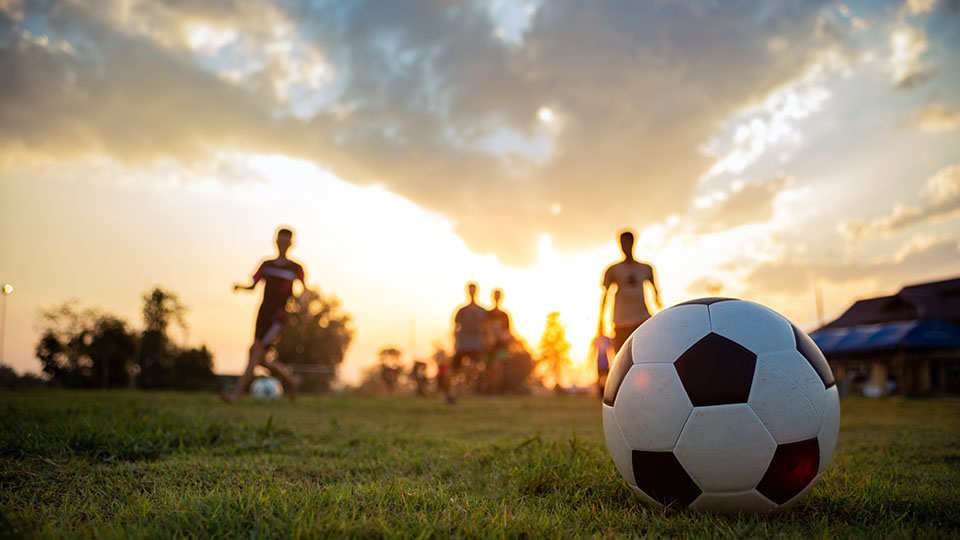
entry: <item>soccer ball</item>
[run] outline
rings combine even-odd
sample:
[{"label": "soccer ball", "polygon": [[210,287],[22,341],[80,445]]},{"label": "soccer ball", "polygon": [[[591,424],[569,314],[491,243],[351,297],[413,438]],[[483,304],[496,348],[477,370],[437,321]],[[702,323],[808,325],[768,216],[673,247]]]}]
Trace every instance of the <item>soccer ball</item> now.
[{"label": "soccer ball", "polygon": [[727,298],[705,298],[678,304],[652,317],[629,337],[616,356],[604,392],[602,410],[604,435],[615,465],[630,487],[650,504],[731,513],[764,513],[788,507],[804,496],[822,475],[835,450],[840,420],[839,396],[831,369],[812,339],[781,315],[759,304]]},{"label": "soccer ball", "polygon": [[254,380],[250,387],[250,395],[257,401],[273,401],[278,399],[283,393],[283,388],[281,384],[275,377],[259,377]]}]

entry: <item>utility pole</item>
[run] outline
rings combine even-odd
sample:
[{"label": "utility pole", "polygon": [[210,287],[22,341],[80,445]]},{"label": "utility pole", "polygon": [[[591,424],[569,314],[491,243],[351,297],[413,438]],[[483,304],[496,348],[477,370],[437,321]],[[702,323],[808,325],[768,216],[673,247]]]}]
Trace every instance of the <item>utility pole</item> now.
[{"label": "utility pole", "polygon": [[409,321],[408,342],[408,349],[411,361],[414,361],[416,356],[415,354],[416,340],[416,321],[415,317],[410,317]]},{"label": "utility pole", "polygon": [[4,347],[5,325],[6,297],[13,292],[14,289],[12,285],[8,283],[4,283],[0,292],[0,367],[3,367],[4,359]]},{"label": "utility pole", "polygon": [[823,316],[823,305],[822,292],[821,288],[820,283],[815,281],[814,284],[814,288],[816,307],[817,318],[819,327],[822,327],[824,323]]}]

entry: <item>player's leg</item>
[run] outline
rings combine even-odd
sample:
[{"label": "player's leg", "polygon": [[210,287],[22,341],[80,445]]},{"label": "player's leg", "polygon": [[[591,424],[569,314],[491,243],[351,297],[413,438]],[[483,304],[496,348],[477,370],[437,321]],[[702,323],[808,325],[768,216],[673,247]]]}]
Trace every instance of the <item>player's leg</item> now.
[{"label": "player's leg", "polygon": [[447,369],[443,370],[441,377],[441,389],[446,403],[454,403],[455,399],[454,394],[454,379],[460,370],[462,364],[464,353],[456,350]]},{"label": "player's leg", "polygon": [[613,343],[615,354],[618,352],[634,330],[639,327],[641,323],[636,324],[618,325],[614,325],[614,336]]},{"label": "player's leg", "polygon": [[236,402],[242,394],[246,392],[254,377],[254,371],[257,366],[260,365],[265,357],[266,348],[258,339],[250,346],[249,353],[248,364],[238,380],[232,393],[223,392],[220,396],[222,400],[232,403]]},{"label": "player's leg", "polygon": [[598,378],[597,382],[599,393],[600,398],[602,399],[604,392],[605,386],[609,371],[609,369],[598,369]]},{"label": "player's leg", "polygon": [[248,389],[254,377],[254,369],[262,363],[266,355],[266,345],[270,342],[266,338],[273,328],[269,309],[261,305],[256,321],[254,341],[249,350],[248,363],[243,373],[238,380],[232,393],[221,392],[220,397],[225,401],[232,403],[236,402]]},{"label": "player's leg", "polygon": [[503,375],[505,351],[502,349],[497,349],[494,352],[488,365],[489,375],[489,392],[493,395],[498,395],[501,391]]},{"label": "player's leg", "polygon": [[273,375],[280,379],[285,389],[287,395],[291,401],[295,401],[298,392],[302,381],[300,377],[294,374],[290,367],[274,360],[268,360],[265,358],[262,363]]}]

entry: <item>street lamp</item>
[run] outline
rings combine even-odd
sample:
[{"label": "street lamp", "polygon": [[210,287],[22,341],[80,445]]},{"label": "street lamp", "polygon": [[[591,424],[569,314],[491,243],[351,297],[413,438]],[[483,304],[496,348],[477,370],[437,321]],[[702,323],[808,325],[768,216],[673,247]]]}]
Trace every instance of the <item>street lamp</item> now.
[{"label": "street lamp", "polygon": [[14,291],[12,284],[6,283],[2,287],[2,294],[0,294],[0,367],[3,367],[4,349],[5,321],[6,297]]}]

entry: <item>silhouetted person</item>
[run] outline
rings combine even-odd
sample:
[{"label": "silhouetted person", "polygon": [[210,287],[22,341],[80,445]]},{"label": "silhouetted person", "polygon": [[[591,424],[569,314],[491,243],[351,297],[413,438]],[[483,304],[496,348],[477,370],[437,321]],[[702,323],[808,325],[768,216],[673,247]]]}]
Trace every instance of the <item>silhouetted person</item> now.
[{"label": "silhouetted person", "polygon": [[508,350],[512,340],[509,314],[500,308],[502,293],[501,289],[495,289],[492,294],[493,308],[486,312],[484,324],[486,347],[486,367],[485,371],[486,389],[490,394],[497,394],[501,391],[504,369],[508,355]]},{"label": "silhouetted person", "polygon": [[598,329],[598,333],[595,338],[591,341],[591,356],[596,357],[597,379],[597,383],[600,397],[602,398],[612,358],[613,348],[613,340]]},{"label": "silhouetted person", "polygon": [[300,384],[300,378],[293,374],[289,368],[278,362],[266,360],[267,348],[280,332],[286,315],[286,304],[293,295],[293,283],[299,281],[302,287],[301,299],[308,298],[310,294],[305,284],[305,274],[303,266],[287,258],[286,254],[292,243],[292,230],[282,227],[277,233],[276,242],[278,253],[277,258],[262,262],[249,285],[235,284],[232,290],[254,290],[258,282],[264,281],[264,296],[257,316],[254,341],[250,348],[248,365],[238,381],[233,393],[220,393],[223,400],[233,403],[237,401],[241,395],[246,392],[254,376],[254,371],[257,366],[264,366],[282,381],[288,396],[294,401]]},{"label": "silhouetted person", "polygon": [[651,316],[646,303],[643,283],[649,282],[652,286],[657,307],[662,308],[659,292],[655,280],[653,267],[649,264],[635,260],[633,254],[634,236],[629,230],[620,234],[620,246],[625,259],[608,267],[604,272],[602,284],[604,291],[601,301],[598,334],[603,334],[603,319],[608,292],[612,285],[616,285],[613,313],[614,338],[613,340],[614,348],[617,353],[631,333]]},{"label": "silhouetted person", "polygon": [[441,387],[445,400],[451,404],[454,400],[452,382],[462,369],[465,358],[469,358],[473,363],[480,360],[484,351],[484,327],[487,311],[476,303],[475,298],[477,290],[476,284],[469,283],[467,289],[469,302],[458,310],[454,318],[454,354],[448,367],[442,370],[441,379]]}]

